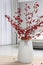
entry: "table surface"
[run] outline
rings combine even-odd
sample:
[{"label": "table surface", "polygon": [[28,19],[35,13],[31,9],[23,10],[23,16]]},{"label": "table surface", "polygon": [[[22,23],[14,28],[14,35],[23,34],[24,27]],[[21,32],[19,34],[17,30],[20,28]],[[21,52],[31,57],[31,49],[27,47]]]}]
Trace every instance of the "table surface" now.
[{"label": "table surface", "polygon": [[38,56],[33,58],[33,60],[31,64],[25,64],[18,62],[17,57],[11,56],[0,56],[0,65],[43,65],[40,63],[43,63],[43,57],[38,57]]}]

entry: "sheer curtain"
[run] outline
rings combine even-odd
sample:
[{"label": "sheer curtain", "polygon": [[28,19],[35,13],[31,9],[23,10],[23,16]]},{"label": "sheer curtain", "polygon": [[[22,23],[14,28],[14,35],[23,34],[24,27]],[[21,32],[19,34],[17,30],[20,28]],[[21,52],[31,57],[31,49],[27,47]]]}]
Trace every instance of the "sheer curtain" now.
[{"label": "sheer curtain", "polygon": [[6,20],[4,15],[6,14],[11,16],[9,17],[12,17],[14,15],[17,8],[17,4],[16,0],[0,0],[0,45],[13,44],[17,43],[16,42],[16,36],[15,31],[7,20]]}]

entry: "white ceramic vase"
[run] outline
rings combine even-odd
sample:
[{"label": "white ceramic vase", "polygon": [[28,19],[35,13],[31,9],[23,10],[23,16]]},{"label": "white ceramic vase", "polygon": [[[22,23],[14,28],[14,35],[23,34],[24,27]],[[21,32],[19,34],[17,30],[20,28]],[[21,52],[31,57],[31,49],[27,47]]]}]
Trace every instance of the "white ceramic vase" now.
[{"label": "white ceramic vase", "polygon": [[33,59],[33,50],[32,41],[30,40],[21,40],[20,43],[18,55],[18,61],[24,63],[31,63]]}]

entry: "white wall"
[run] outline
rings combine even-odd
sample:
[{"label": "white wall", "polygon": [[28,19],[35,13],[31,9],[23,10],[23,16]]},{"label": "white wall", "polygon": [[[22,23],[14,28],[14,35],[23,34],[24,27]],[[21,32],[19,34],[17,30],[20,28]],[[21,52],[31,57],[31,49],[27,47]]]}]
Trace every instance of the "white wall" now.
[{"label": "white wall", "polygon": [[34,0],[18,0],[18,2],[23,2],[32,1]]},{"label": "white wall", "polygon": [[15,11],[17,8],[17,4],[16,0],[0,0],[0,45],[9,44],[15,44],[16,42],[16,35],[13,33],[15,32],[8,21],[6,20],[4,15],[6,14],[12,17],[15,13]]},{"label": "white wall", "polygon": [[2,4],[1,0],[0,1],[0,43],[2,43],[2,23],[1,25],[2,21],[2,14],[1,11],[2,13],[2,8],[1,4]]}]

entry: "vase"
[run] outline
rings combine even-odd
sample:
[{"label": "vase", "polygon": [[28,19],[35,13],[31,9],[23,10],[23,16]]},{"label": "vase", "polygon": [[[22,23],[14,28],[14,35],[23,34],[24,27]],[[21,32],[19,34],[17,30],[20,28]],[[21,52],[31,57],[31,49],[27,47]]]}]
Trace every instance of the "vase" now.
[{"label": "vase", "polygon": [[18,61],[24,63],[32,63],[33,57],[33,50],[32,41],[30,40],[21,40],[20,42],[18,54]]}]

